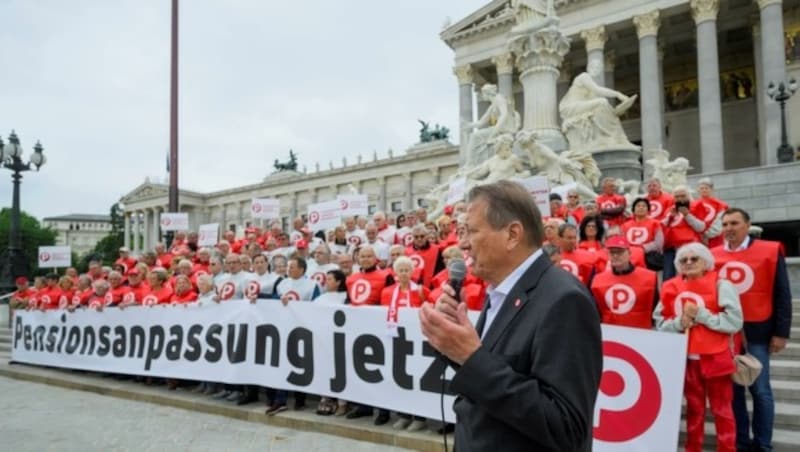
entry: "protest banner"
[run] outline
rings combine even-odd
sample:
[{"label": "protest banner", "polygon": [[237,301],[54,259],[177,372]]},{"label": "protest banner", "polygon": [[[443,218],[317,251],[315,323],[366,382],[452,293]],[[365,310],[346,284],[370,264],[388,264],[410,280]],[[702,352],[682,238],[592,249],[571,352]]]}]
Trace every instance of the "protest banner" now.
[{"label": "protest banner", "polygon": [[48,268],[69,267],[72,265],[71,260],[71,246],[40,246],[38,252],[38,268]]},{"label": "protest banner", "polygon": [[160,225],[162,231],[185,231],[189,229],[189,222],[188,213],[170,213],[164,212],[160,214]]}]

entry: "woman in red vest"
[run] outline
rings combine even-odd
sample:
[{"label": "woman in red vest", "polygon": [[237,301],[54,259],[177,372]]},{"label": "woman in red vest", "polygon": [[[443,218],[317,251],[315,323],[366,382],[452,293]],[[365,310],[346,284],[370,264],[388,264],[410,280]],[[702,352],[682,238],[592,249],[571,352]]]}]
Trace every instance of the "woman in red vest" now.
[{"label": "woman in red vest", "polygon": [[731,346],[732,342],[731,336],[742,328],[743,316],[738,292],[730,282],[719,278],[714,270],[714,258],[708,248],[699,243],[690,243],[679,248],[674,261],[679,274],[675,277],[663,283],[660,301],[654,313],[657,330],[688,334],[688,351],[684,387],[684,394],[687,403],[686,416],[687,430],[686,451],[701,451],[703,447],[706,399],[714,417],[718,451],[736,451],[736,427],[732,408],[733,386],[730,376],[735,370]]}]

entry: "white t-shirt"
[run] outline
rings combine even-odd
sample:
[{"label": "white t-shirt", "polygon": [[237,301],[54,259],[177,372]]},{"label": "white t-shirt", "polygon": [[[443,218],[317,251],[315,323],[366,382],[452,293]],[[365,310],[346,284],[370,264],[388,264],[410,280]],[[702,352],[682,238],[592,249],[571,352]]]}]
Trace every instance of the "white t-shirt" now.
[{"label": "white t-shirt", "polygon": [[304,277],[303,278],[297,279],[285,278],[277,285],[277,292],[278,298],[288,294],[290,299],[296,301],[310,301],[318,297],[321,291],[318,285],[314,280]]},{"label": "white t-shirt", "polygon": [[306,272],[306,276],[314,280],[319,284],[323,291],[325,284],[327,272],[340,269],[338,265],[333,263],[326,264],[322,265],[314,264],[309,263],[308,268]]},{"label": "white t-shirt", "polygon": [[274,290],[277,284],[282,278],[280,275],[268,272],[262,275],[254,274],[254,277],[248,280],[245,290],[245,295],[256,294],[256,298],[261,299],[268,299],[273,298]]},{"label": "white t-shirt", "polygon": [[340,292],[328,292],[324,293],[314,300],[315,303],[329,305],[342,305],[345,303],[347,292],[342,291]]}]

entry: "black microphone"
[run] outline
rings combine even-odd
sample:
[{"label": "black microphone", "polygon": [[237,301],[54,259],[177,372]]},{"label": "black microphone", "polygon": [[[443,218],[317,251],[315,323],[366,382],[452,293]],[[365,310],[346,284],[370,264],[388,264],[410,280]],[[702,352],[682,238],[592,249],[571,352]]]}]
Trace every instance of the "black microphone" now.
[{"label": "black microphone", "polygon": [[455,295],[454,297],[460,304],[461,300],[460,293],[467,270],[464,260],[458,259],[451,259],[447,267],[449,275],[449,285],[454,289]]}]

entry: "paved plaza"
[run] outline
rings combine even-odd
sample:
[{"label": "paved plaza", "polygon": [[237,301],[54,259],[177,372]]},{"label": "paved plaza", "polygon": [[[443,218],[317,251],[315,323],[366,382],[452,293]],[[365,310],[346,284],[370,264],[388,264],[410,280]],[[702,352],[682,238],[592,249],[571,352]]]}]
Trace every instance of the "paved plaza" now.
[{"label": "paved plaza", "polygon": [[3,449],[9,451],[156,451],[337,451],[346,450],[350,452],[375,450],[378,446],[382,451],[401,451],[405,449],[346,439],[334,436],[276,427],[147,403],[131,401],[0,377],[0,411],[6,414],[0,427]]}]

